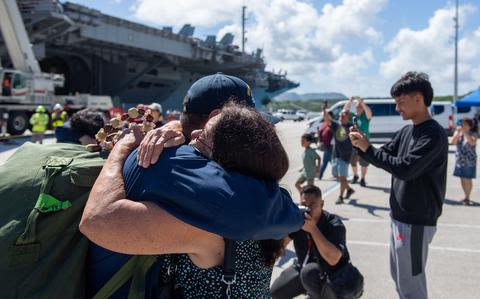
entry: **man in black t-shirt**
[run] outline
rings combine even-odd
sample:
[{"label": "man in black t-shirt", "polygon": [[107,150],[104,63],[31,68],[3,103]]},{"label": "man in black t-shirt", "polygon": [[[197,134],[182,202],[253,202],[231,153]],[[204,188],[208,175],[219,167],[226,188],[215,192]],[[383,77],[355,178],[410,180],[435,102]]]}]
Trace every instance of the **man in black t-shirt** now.
[{"label": "man in black t-shirt", "polygon": [[326,105],[324,104],[323,111],[325,118],[325,122],[332,130],[334,140],[332,160],[332,174],[340,183],[340,194],[335,204],[341,204],[353,194],[354,190],[350,187],[347,179],[348,175],[348,170],[353,150],[351,142],[348,137],[349,129],[352,125],[350,122],[350,112],[344,108],[341,113],[338,121],[332,119],[332,116],[326,111]]},{"label": "man in black t-shirt", "polygon": [[425,270],[429,246],[436,231],[437,220],[442,211],[442,206],[445,198],[448,149],[448,139],[445,131],[436,121],[431,118],[428,108],[432,102],[433,94],[433,89],[425,73],[408,72],[391,87],[391,96],[395,98],[396,108],[404,120],[412,120],[413,125],[407,125],[397,132],[391,141],[380,148],[376,148],[369,144],[368,138],[356,128],[351,129],[350,136],[353,145],[359,149],[359,155],[375,166],[383,169],[392,174],[390,198],[391,216],[390,259],[391,275],[395,283],[398,294],[401,299],[413,298],[418,299],[428,299]]},{"label": "man in black t-shirt", "polygon": [[305,214],[305,224],[302,229],[289,235],[286,242],[293,240],[297,259],[296,263],[282,272],[280,276],[276,279],[271,288],[271,297],[275,299],[282,299],[293,298],[301,294],[307,293],[313,298],[332,299],[339,298],[333,289],[327,284],[326,279],[329,275],[334,274],[339,270],[349,263],[349,255],[346,245],[346,234],[345,227],[339,217],[323,210],[324,201],[322,199],[319,187],[307,185],[301,189],[301,204],[309,208],[309,212]]}]

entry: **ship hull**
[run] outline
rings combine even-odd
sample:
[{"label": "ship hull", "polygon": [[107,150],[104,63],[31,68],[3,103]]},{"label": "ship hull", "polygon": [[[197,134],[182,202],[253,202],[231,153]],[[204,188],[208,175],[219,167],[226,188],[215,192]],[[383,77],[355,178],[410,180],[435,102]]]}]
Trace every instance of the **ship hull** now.
[{"label": "ship hull", "polygon": [[[142,64],[137,61],[114,63],[99,60],[94,56],[87,53],[73,53],[69,55],[62,54],[57,50],[47,51],[46,56],[40,63],[42,68],[46,71],[63,73],[65,77],[65,86],[57,90],[58,94],[88,93],[112,96],[116,106],[127,108],[140,103],[146,103],[157,102],[162,104],[164,110],[181,110],[184,96],[191,85],[199,78],[213,73],[208,72],[200,73],[193,73],[178,68],[168,67],[162,67],[156,68],[156,72],[141,74],[128,69],[128,64]],[[256,86],[254,82],[249,82],[244,73],[226,72],[224,73],[237,76],[243,79],[252,86],[253,95],[256,101],[257,108],[261,109],[262,103],[289,89],[285,88],[269,92],[266,87]]]},{"label": "ship hull", "polygon": [[[237,47],[227,43],[217,42],[211,43],[197,39],[192,36],[151,27],[103,14],[99,11],[80,5],[67,2],[63,4],[50,0],[38,0],[34,2],[25,0],[17,0],[36,57],[43,72],[63,74],[65,78],[64,87],[57,89],[55,93],[65,95],[79,93],[87,93],[101,95],[110,95],[114,100],[114,104],[125,108],[141,103],[160,102],[164,108],[180,110],[187,90],[200,77],[220,72],[242,78],[251,86],[258,108],[274,96],[299,85],[288,80],[285,75],[275,74],[265,71],[265,64],[260,50],[253,54],[249,54],[239,51]],[[8,61],[7,53],[0,39],[0,55],[3,61]]]}]

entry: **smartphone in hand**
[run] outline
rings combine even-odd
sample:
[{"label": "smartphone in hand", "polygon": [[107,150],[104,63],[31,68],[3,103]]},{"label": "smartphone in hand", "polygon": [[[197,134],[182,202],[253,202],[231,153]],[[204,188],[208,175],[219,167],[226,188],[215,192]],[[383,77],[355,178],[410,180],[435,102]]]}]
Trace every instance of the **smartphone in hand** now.
[{"label": "smartphone in hand", "polygon": [[353,116],[352,118],[353,126],[358,129],[358,120],[357,116]]}]

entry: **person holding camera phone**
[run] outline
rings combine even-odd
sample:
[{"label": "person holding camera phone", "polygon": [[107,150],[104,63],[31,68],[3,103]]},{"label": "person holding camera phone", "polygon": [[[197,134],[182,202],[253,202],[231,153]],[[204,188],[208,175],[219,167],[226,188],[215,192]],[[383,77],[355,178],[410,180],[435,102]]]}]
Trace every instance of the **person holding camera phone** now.
[{"label": "person holding camera phone", "polygon": [[308,185],[301,189],[300,203],[304,208],[305,223],[302,229],[289,235],[285,240],[285,245],[293,239],[297,260],[293,265],[282,272],[271,287],[270,296],[275,299],[293,298],[301,294],[307,293],[312,298],[330,299],[339,298],[359,298],[363,292],[363,277],[358,270],[351,264],[346,244],[346,230],[340,218],[323,210],[324,203],[320,189],[316,186]]},{"label": "person holding camera phone", "polygon": [[391,218],[390,253],[390,264],[391,276],[395,283],[398,294],[401,299],[413,298],[424,299],[428,298],[427,283],[425,269],[427,261],[429,246],[436,232],[437,221],[442,212],[442,207],[445,199],[448,157],[448,137],[443,127],[431,117],[428,107],[432,104],[433,90],[427,74],[415,72],[407,72],[391,87],[390,94],[395,99],[396,109],[404,120],[411,120],[412,124],[405,126],[394,135],[393,139],[379,148],[372,146],[365,134],[355,127],[351,129],[349,136],[354,147],[358,149],[360,156],[375,166],[392,174],[390,198]]},{"label": "person holding camera phone", "polygon": [[[353,118],[355,119],[354,124],[360,131],[364,133],[367,138],[370,139],[369,125],[372,118],[372,112],[370,108],[365,104],[363,99],[359,97],[351,97],[346,103],[344,107],[344,111],[349,111],[352,103],[355,99],[355,113],[353,113]],[[354,147],[353,152],[351,159],[351,164],[354,176],[352,180],[352,184],[360,183],[361,187],[366,187],[366,183],[365,179],[369,164],[369,162],[364,159],[359,155],[358,151]],[[361,178],[359,182],[358,170],[358,163],[361,167]]]},{"label": "person holding camera phone", "polygon": [[348,136],[350,127],[352,126],[350,119],[351,113],[343,109],[340,114],[338,121],[333,119],[332,115],[327,111],[327,107],[325,104],[323,107],[324,122],[329,126],[332,131],[334,140],[332,166],[332,174],[340,183],[340,194],[335,204],[343,204],[345,199],[349,199],[351,195],[355,192],[353,188],[350,187],[347,179],[348,175],[348,166],[349,166],[353,150],[352,144]]}]

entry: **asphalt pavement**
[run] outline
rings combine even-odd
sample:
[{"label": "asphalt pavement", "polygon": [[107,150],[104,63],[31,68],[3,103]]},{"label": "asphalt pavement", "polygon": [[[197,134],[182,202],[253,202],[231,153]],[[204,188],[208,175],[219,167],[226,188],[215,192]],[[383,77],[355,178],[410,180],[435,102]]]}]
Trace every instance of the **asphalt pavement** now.
[{"label": "asphalt pavement", "polygon": [[[334,203],[339,194],[339,184],[331,178],[331,168],[329,164],[323,180],[316,180],[315,184],[321,188],[325,201],[325,209],[342,217],[347,230],[347,245],[353,264],[357,266],[365,277],[365,291],[362,298],[381,299],[398,298],[394,284],[390,277],[389,264],[389,197],[391,176],[383,170],[370,166],[367,175],[367,187],[363,188],[359,184],[351,185],[356,191],[344,205],[338,205]],[[450,145],[447,184],[447,194],[442,214],[439,219],[437,231],[430,248],[426,270],[429,298],[458,298],[469,299],[480,298],[480,179],[475,179],[473,183],[474,188],[471,198],[475,204],[470,207],[459,204],[464,195],[460,185],[460,180],[452,175],[454,163],[454,147]],[[297,203],[299,197],[294,185],[302,165],[301,156],[303,149],[300,145],[300,138],[305,128],[305,122],[285,121],[275,125],[290,159],[290,169],[281,183],[289,190]],[[286,268],[291,265],[295,256],[290,243],[286,255],[276,264],[272,281]],[[479,162],[476,173],[480,174]]]}]

